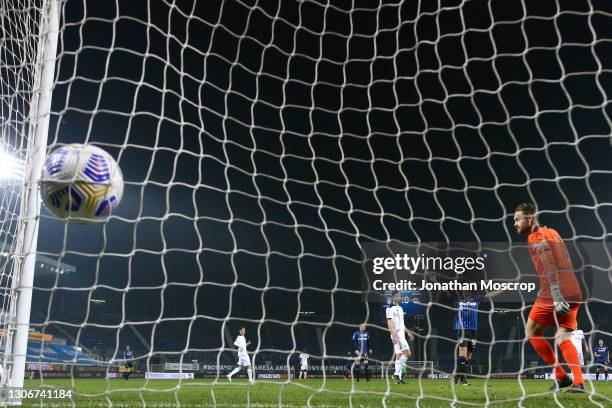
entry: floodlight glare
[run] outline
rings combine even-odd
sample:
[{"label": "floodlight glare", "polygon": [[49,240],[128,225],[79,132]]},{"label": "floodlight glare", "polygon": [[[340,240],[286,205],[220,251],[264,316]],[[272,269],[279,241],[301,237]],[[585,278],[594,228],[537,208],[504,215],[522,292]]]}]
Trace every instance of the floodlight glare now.
[{"label": "floodlight glare", "polygon": [[23,180],[25,173],[25,164],[23,160],[15,155],[5,151],[0,151],[0,183],[12,182],[10,183],[20,182]]}]

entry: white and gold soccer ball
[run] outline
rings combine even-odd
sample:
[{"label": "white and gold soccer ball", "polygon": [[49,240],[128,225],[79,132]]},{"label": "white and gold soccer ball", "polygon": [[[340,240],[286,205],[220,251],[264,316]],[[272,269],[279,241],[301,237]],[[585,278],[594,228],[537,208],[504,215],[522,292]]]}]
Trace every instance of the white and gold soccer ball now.
[{"label": "white and gold soccer ball", "polygon": [[111,155],[102,149],[92,145],[70,144],[56,149],[49,154],[45,162],[40,185],[43,202],[52,213],[58,217],[74,223],[85,223],[105,220],[110,215],[120,202],[123,194],[124,185],[122,173],[117,163]]}]

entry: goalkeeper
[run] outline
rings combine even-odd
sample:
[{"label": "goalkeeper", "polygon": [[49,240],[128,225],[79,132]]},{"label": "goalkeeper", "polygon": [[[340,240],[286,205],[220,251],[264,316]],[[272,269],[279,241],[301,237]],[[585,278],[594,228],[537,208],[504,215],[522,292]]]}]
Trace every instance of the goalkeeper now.
[{"label": "goalkeeper", "polygon": [[[554,367],[556,380],[550,391],[555,391],[565,387],[572,387],[567,391],[580,393],[584,392],[584,381],[580,366],[578,353],[571,340],[571,334],[576,328],[576,318],[582,296],[567,249],[559,234],[553,229],[539,225],[534,203],[524,203],[516,207],[514,215],[514,227],[519,234],[528,235],[528,248],[539,278],[540,288],[537,299],[530,312],[526,327],[526,335],[535,350],[547,364]],[[556,359],[554,349],[542,334],[545,327],[556,327],[555,341],[572,372],[573,382]]]}]

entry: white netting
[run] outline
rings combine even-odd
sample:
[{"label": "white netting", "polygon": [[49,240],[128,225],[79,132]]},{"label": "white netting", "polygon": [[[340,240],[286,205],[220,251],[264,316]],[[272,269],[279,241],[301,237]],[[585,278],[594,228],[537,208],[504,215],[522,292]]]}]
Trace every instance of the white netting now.
[{"label": "white netting", "polygon": [[[380,304],[363,303],[360,296],[361,244],[372,241],[510,242],[516,239],[509,220],[516,203],[536,201],[545,223],[556,227],[564,237],[604,241],[610,232],[610,81],[611,9],[600,3],[472,1],[417,2],[315,1],[68,1],[63,3],[49,139],[50,149],[65,143],[93,143],[109,151],[119,162],[127,183],[122,205],[106,224],[85,226],[66,225],[43,210],[38,248],[41,257],[33,294],[32,327],[85,350],[81,365],[100,360],[103,374],[116,371],[127,343],[134,348],[137,372],[172,370],[166,363],[198,363],[199,372],[212,376],[211,403],[224,404],[223,376],[234,363],[233,344],[239,325],[246,324],[253,361],[263,373],[287,375],[301,349],[307,348],[315,366],[326,379],[343,370],[343,359],[357,324],[367,320],[376,346],[374,360],[388,362],[391,351]],[[22,28],[5,30],[0,57],[2,73],[2,146],[18,152],[24,149],[28,91],[18,97],[3,72],[12,72],[11,49],[33,58],[38,33],[21,20],[16,24],[9,14],[31,15],[23,2],[3,3],[2,25]],[[522,337],[525,305],[511,307],[515,324],[486,311],[480,321],[482,374],[520,371],[537,358]],[[443,305],[432,305],[434,317],[420,318],[415,360],[432,361],[433,371],[452,372],[455,366],[456,337]],[[603,301],[584,309],[585,332],[591,335],[611,335]],[[15,234],[17,187],[3,190],[3,235]],[[320,400],[334,386],[325,381],[312,387],[303,403]],[[379,403],[397,395],[389,382],[370,396]],[[274,397],[261,403],[281,404],[290,392],[274,388]],[[432,397],[425,383],[419,380],[414,399]],[[18,66],[30,88],[35,67]],[[454,387],[441,400],[461,401]],[[502,340],[505,349],[498,355],[491,340]],[[36,361],[49,361],[43,349],[38,349]],[[523,400],[529,391],[522,387],[514,402]],[[78,374],[73,371],[70,384],[78,389]],[[482,403],[495,400],[485,388]],[[111,392],[112,380],[96,393]],[[2,235],[9,253],[15,247]],[[145,381],[143,391],[156,387]],[[172,391],[177,398],[184,387]]]},{"label": "white netting", "polygon": [[[17,1],[4,1],[0,6],[0,176],[0,333],[0,349],[3,355],[2,368],[9,370],[14,360],[10,352],[4,353],[5,349],[11,351],[16,325],[17,291],[24,251],[23,225],[24,203],[27,196],[25,181],[27,163],[32,157],[32,134],[39,121],[36,111],[39,87],[41,36],[41,6],[33,3]],[[7,379],[2,370],[2,386],[5,386]]]}]

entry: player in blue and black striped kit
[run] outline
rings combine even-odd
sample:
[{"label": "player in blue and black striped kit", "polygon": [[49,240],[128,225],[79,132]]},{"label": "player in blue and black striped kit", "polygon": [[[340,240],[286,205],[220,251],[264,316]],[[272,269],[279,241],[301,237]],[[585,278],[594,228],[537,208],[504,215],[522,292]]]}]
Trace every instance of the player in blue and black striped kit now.
[{"label": "player in blue and black striped kit", "polygon": [[353,346],[355,350],[356,358],[354,368],[354,374],[358,382],[360,377],[360,368],[362,364],[364,368],[366,381],[370,381],[371,376],[370,374],[368,357],[372,354],[372,345],[370,335],[366,330],[366,325],[361,323],[359,330],[355,331],[352,337]]},{"label": "player in blue and black striped kit", "polygon": [[608,374],[608,366],[610,363],[609,349],[607,345],[605,345],[603,339],[599,339],[597,345],[593,348],[594,354],[596,358],[596,380],[600,380],[599,379],[600,374],[603,374],[604,380],[608,381],[607,380]]},{"label": "player in blue and black striped kit", "polygon": [[468,367],[471,363],[472,354],[476,343],[476,333],[477,329],[479,301],[474,299],[468,292],[462,298],[454,302],[455,316],[453,328],[456,330],[459,341],[457,359],[457,374],[455,377],[455,383],[461,382],[462,385],[468,385],[466,375]]},{"label": "player in blue and black striped kit", "polygon": [[133,357],[133,353],[129,345],[126,345],[125,351],[124,351],[123,355],[125,363],[125,368],[124,377],[127,381],[129,378],[129,376],[133,370],[134,365],[133,362],[134,361]]},{"label": "player in blue and black striped kit", "polygon": [[347,355],[344,361],[345,363],[345,370],[343,378],[346,380],[351,377],[351,374],[353,370],[353,366],[354,360],[352,351],[347,351]]}]

